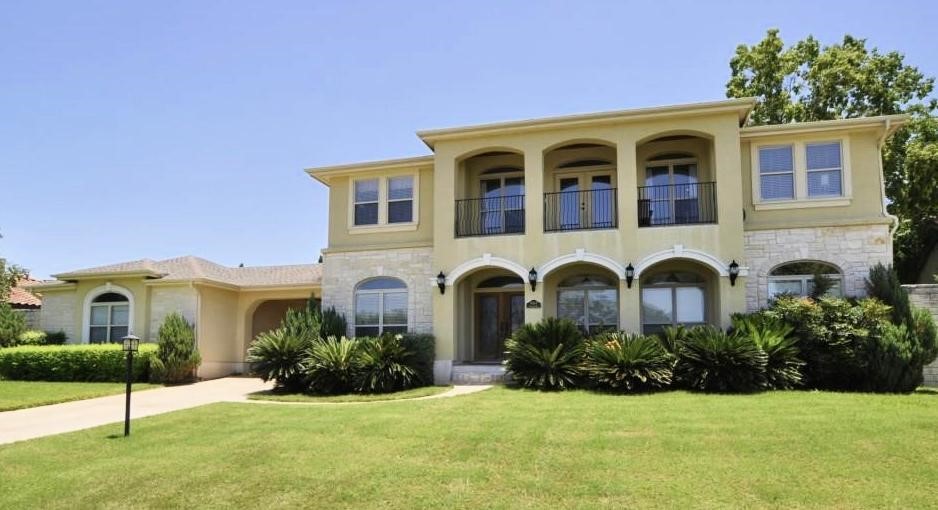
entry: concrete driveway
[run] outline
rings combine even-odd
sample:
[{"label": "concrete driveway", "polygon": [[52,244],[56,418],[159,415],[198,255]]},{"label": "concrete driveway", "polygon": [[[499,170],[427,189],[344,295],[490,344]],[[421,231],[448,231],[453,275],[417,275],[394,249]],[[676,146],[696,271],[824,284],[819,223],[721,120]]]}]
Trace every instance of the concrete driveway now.
[{"label": "concrete driveway", "polygon": [[[8,443],[95,427],[123,421],[125,394],[116,395],[4,412],[0,412],[0,444]],[[131,418],[135,419],[224,401],[245,401],[248,393],[270,389],[273,385],[256,378],[230,377],[181,386],[167,387],[136,392],[132,395]]]}]

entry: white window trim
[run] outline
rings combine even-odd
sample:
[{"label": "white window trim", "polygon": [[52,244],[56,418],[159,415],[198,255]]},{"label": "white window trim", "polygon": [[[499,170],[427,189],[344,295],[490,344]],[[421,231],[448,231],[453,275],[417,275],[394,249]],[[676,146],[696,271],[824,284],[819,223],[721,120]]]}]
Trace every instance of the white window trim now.
[{"label": "white window trim", "polygon": [[[405,284],[405,288],[364,290],[358,289],[358,285],[369,280],[364,280],[357,285],[353,293],[353,324],[352,326],[353,334],[357,335],[356,331],[358,327],[378,328],[378,335],[383,334],[384,327],[404,327],[406,331],[410,331],[410,290]],[[385,324],[384,319],[384,299],[386,294],[394,294],[397,293],[406,295],[407,309],[407,318],[406,322],[401,324],[395,323],[389,324]],[[358,296],[362,294],[374,294],[378,295],[378,324],[359,324],[357,320]]]},{"label": "white window trim", "polygon": [[[400,172],[391,174],[350,179],[349,192],[348,223],[348,230],[350,234],[363,234],[404,231],[415,231],[419,225],[419,172]],[[397,177],[412,177],[413,188],[412,201],[412,222],[388,223],[388,180]],[[378,224],[355,225],[355,182],[366,181],[378,179]]]},{"label": "white window trim", "polygon": [[121,294],[127,298],[128,307],[128,334],[134,334],[134,317],[135,307],[134,294],[128,289],[124,287],[112,284],[109,282],[104,285],[94,288],[86,294],[83,304],[83,314],[81,338],[84,344],[90,343],[90,330],[91,306],[94,299],[105,293],[113,292]]},{"label": "white window trim", "polygon": [[[770,287],[773,282],[786,281],[799,281],[801,285],[801,293],[797,294],[800,296],[808,296],[807,288],[809,282],[813,280],[814,275],[780,275],[767,277],[768,282],[766,292],[768,296],[768,301],[771,301],[776,295],[771,293]],[[840,298],[844,292],[844,277],[842,273],[823,274],[828,278],[834,280],[840,285]]]},{"label": "white window trim", "polygon": [[[752,143],[751,148],[751,176],[753,205],[756,210],[766,210],[817,207],[834,207],[851,205],[852,197],[852,186],[850,156],[850,145],[849,136],[831,138],[827,137],[780,142],[769,142],[760,144]],[[832,196],[808,197],[807,176],[806,146],[811,145],[822,144],[840,142],[841,150],[841,172],[842,196]],[[764,200],[761,194],[761,175],[759,165],[759,152],[761,148],[769,148],[791,146],[793,151],[794,191],[794,197],[789,199]]]}]

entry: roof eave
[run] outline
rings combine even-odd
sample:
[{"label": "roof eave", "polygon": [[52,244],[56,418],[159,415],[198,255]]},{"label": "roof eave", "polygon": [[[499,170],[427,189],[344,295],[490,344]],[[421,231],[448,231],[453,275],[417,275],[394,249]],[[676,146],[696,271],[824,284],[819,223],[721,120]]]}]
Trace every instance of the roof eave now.
[{"label": "roof eave", "polygon": [[905,114],[881,116],[806,122],[753,126],[740,129],[740,137],[744,139],[796,134],[844,130],[855,130],[875,128],[888,128],[887,136],[908,122],[909,116]]},{"label": "roof eave", "polygon": [[134,277],[153,278],[163,278],[166,274],[153,271],[136,271],[117,271],[94,273],[86,273],[78,272],[54,274],[53,277],[60,280],[77,280],[90,279],[113,278],[130,278]]},{"label": "roof eave", "polygon": [[327,186],[331,177],[356,173],[375,171],[390,171],[430,165],[432,165],[434,160],[434,155],[421,156],[372,161],[319,167],[313,167],[305,169],[306,173],[315,179]]},{"label": "roof eave", "polygon": [[547,130],[574,127],[585,125],[597,125],[637,121],[665,117],[694,116],[736,111],[741,125],[745,121],[756,102],[755,98],[749,97],[717,101],[592,113],[493,123],[462,127],[425,130],[418,131],[417,136],[433,150],[435,142],[444,140],[499,135],[511,133]]}]

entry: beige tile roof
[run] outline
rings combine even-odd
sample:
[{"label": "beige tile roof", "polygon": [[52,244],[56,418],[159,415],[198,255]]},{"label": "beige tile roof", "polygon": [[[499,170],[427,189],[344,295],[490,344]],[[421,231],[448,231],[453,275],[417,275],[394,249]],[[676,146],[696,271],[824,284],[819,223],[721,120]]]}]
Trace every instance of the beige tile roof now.
[{"label": "beige tile roof", "polygon": [[75,280],[108,275],[140,275],[156,281],[181,281],[204,280],[241,287],[295,286],[304,285],[319,285],[321,280],[321,264],[241,267],[227,267],[202,258],[191,256],[184,256],[157,261],[144,259],[83,269],[54,275],[58,280]]},{"label": "beige tile roof", "polygon": [[41,306],[41,299],[37,296],[31,293],[26,287],[36,284],[41,282],[27,277],[18,281],[16,286],[11,289],[9,299],[9,303],[15,307],[23,307],[32,308]]}]

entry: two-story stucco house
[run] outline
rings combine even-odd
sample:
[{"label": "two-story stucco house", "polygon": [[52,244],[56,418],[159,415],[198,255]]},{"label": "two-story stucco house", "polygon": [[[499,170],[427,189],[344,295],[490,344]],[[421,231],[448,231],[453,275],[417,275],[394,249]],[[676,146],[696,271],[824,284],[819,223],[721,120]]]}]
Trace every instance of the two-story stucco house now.
[{"label": "two-story stucco house", "polygon": [[[731,100],[558,117],[417,132],[433,153],[427,156],[308,169],[308,173],[329,188],[329,235],[321,267],[307,267],[308,278],[296,284],[348,316],[350,336],[402,331],[428,332],[436,335],[436,377],[439,382],[472,380],[497,373],[505,339],[519,325],[553,316],[573,319],[587,332],[614,328],[651,333],[673,324],[729,326],[731,314],[759,308],[780,292],[809,293],[814,272],[829,274],[836,282],[833,292],[859,296],[870,265],[892,262],[891,217],[886,213],[881,160],[881,144],[906,120],[903,115],[745,128],[753,99]],[[243,351],[256,327],[249,327],[258,302],[247,299],[229,316],[192,318],[216,328],[229,319],[234,337],[203,332],[213,342],[231,342],[225,367],[242,370]],[[81,311],[83,295],[73,297],[76,318]],[[207,295],[197,293],[204,309]]]}]

